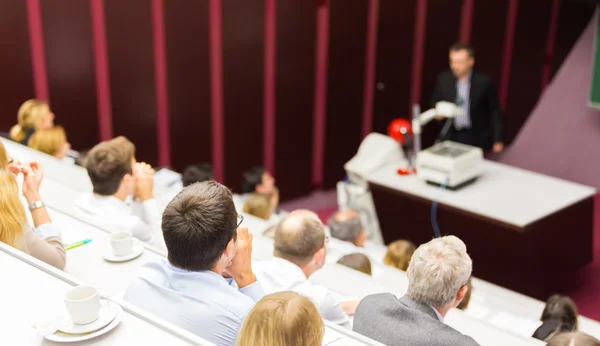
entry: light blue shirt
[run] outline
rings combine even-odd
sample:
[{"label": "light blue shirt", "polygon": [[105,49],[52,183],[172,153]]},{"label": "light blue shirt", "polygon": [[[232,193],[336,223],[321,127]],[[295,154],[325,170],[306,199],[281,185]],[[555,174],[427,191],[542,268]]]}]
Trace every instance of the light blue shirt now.
[{"label": "light blue shirt", "polygon": [[138,275],[130,285],[125,295],[125,300],[167,321],[220,346],[231,346],[235,344],[236,338],[245,317],[255,304],[259,300],[265,295],[260,283],[256,282],[239,290],[229,282],[217,273],[210,271],[193,272],[175,267],[164,258],[159,261],[147,263],[141,269]]},{"label": "light blue shirt", "polygon": [[472,72],[466,79],[462,80],[457,80],[457,98],[456,102],[462,110],[461,114],[455,118],[454,125],[457,130],[466,129],[471,128],[470,111],[470,94],[471,78]]},{"label": "light blue shirt", "polygon": [[432,308],[439,320],[439,321],[443,323],[444,322],[444,318],[443,317],[436,308],[430,305],[431,309]]}]

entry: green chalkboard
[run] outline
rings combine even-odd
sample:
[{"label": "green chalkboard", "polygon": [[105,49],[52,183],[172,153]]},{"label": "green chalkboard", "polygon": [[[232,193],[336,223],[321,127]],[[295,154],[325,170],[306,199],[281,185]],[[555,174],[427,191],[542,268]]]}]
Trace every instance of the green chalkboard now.
[{"label": "green chalkboard", "polygon": [[600,109],[600,44],[600,15],[595,23],[594,46],[594,50],[592,64],[592,77],[590,91],[589,106],[595,108]]}]

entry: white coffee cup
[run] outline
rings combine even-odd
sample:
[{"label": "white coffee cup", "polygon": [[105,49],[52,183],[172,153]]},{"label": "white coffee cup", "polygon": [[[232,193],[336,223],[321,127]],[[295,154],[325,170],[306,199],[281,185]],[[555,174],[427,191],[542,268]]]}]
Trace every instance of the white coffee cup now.
[{"label": "white coffee cup", "polygon": [[119,256],[123,256],[127,255],[132,252],[133,246],[133,242],[132,233],[125,231],[120,231],[112,234],[110,238],[110,242],[114,255]]},{"label": "white coffee cup", "polygon": [[88,324],[95,321],[98,318],[100,310],[103,305],[99,291],[95,288],[90,286],[77,286],[68,291],[65,295],[64,300],[67,311],[71,319],[74,324]]}]

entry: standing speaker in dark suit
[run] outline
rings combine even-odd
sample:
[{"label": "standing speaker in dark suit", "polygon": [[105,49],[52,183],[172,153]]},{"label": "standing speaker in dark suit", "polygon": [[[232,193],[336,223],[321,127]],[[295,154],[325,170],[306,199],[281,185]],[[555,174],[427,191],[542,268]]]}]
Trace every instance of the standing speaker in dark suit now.
[{"label": "standing speaker in dark suit", "polygon": [[486,151],[492,150],[497,153],[503,150],[501,109],[494,85],[489,77],[473,70],[474,61],[474,51],[470,45],[458,43],[450,48],[449,57],[451,70],[440,74],[431,101],[431,107],[435,107],[436,103],[440,101],[452,102],[461,107],[463,114],[453,119],[447,119],[441,134],[442,140],[450,140],[479,147]]}]

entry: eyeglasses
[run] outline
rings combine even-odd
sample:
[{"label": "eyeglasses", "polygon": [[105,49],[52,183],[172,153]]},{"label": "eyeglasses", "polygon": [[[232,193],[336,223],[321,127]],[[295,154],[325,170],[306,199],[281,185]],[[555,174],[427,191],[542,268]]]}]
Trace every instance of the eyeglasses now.
[{"label": "eyeglasses", "polygon": [[244,219],[243,215],[242,214],[238,214],[237,218],[238,222],[236,229],[240,227]]},{"label": "eyeglasses", "polygon": [[8,157],[8,164],[12,164],[14,161],[15,160],[11,157]]}]

